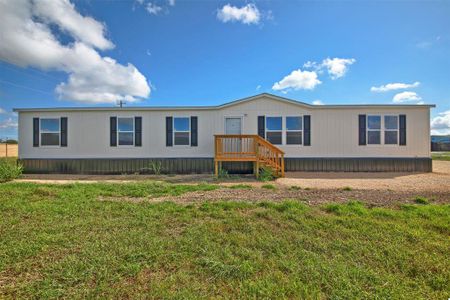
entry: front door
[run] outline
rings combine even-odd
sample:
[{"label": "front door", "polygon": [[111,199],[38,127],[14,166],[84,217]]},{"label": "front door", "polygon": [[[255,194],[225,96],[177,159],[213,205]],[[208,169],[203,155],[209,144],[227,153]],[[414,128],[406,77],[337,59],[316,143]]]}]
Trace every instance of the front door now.
[{"label": "front door", "polygon": [[238,117],[226,117],[225,120],[225,134],[241,134],[242,130],[242,126],[241,128],[242,123],[242,119]]},{"label": "front door", "polygon": [[[225,120],[225,134],[236,135],[240,135],[242,132],[242,119],[238,117],[226,117]],[[227,139],[227,143],[224,146],[224,151],[226,152],[237,153],[241,152],[242,147],[241,146],[241,139],[239,138],[230,138],[232,139]]]}]

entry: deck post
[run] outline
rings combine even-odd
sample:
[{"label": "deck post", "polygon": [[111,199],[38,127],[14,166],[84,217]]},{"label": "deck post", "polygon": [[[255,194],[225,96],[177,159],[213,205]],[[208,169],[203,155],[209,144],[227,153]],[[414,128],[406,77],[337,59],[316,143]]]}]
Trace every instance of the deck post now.
[{"label": "deck post", "polygon": [[218,162],[215,158],[214,162],[214,166],[215,164],[214,169],[215,177],[218,177]]},{"label": "deck post", "polygon": [[254,138],[254,148],[256,160],[255,161],[255,171],[254,173],[256,178],[259,178],[259,147],[257,139]]},{"label": "deck post", "polygon": [[284,154],[281,154],[281,177],[285,177],[285,169]]}]

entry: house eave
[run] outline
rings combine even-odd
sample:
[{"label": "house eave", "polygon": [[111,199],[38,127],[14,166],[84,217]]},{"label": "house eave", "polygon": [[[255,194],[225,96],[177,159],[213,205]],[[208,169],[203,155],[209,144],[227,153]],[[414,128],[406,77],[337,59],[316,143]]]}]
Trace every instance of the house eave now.
[{"label": "house eave", "polygon": [[229,107],[243,103],[256,100],[263,97],[269,98],[274,100],[292,104],[311,109],[339,109],[346,108],[350,109],[373,108],[418,108],[422,107],[427,108],[433,108],[437,106],[433,104],[352,104],[330,105],[312,105],[307,103],[294,100],[267,93],[263,93],[257,95],[240,99],[214,106],[142,106],[120,107],[61,107],[39,108],[13,108],[13,112],[50,112],[73,111],[179,111],[186,110],[190,111],[217,110]]}]

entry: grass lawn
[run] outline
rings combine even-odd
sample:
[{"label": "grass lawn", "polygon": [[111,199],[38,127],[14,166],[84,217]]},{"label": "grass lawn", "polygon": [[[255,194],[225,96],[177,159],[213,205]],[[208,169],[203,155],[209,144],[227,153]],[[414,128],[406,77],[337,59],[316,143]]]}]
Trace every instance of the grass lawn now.
[{"label": "grass lawn", "polygon": [[440,152],[438,153],[432,153],[432,159],[435,160],[439,160],[450,161],[450,152]]},{"label": "grass lawn", "polygon": [[98,201],[99,197],[149,197],[179,194],[190,191],[216,189],[215,185],[206,184],[187,186],[142,182],[131,184],[98,184],[42,185],[19,183],[0,183],[0,298],[192,298],[207,297],[240,298],[366,298],[447,299],[450,294],[450,205],[414,204],[393,209],[383,208],[367,208],[356,201],[345,204],[330,204],[320,207],[306,206],[299,201],[289,200],[279,203],[219,202],[204,202],[193,205],[185,205],[168,202],[157,203],[121,201]]}]

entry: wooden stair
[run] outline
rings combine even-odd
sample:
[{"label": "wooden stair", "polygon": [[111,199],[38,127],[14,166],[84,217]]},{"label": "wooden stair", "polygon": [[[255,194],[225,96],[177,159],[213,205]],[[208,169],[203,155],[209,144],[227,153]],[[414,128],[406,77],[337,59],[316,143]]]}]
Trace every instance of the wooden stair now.
[{"label": "wooden stair", "polygon": [[270,167],[273,171],[275,176],[280,177],[284,177],[284,152],[280,149],[264,139],[257,135],[215,135],[215,175],[218,176],[219,169],[222,162],[226,161],[233,162],[238,162],[247,161],[254,162],[254,172],[257,178],[259,174],[260,167],[265,166]]}]

